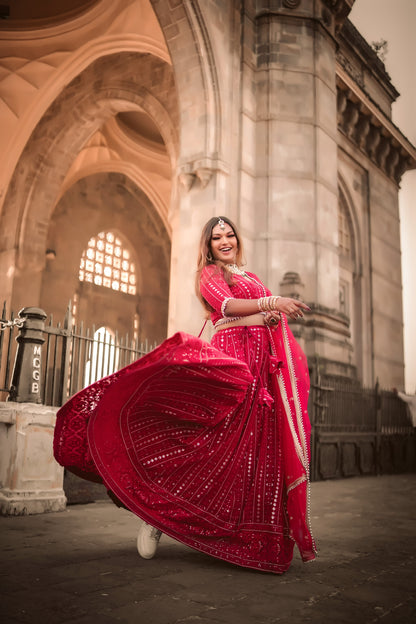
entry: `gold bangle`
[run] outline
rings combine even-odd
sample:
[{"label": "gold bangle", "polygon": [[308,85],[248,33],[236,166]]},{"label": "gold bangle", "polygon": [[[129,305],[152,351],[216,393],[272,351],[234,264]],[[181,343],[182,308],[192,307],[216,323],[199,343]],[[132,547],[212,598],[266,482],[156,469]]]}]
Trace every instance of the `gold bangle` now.
[{"label": "gold bangle", "polygon": [[277,300],[281,297],[277,296],[266,296],[268,297],[263,297],[258,299],[257,302],[258,308],[260,312],[270,312],[276,309]]},{"label": "gold bangle", "polygon": [[278,299],[282,298],[280,297],[282,296],[274,296],[273,299],[273,310],[279,311],[278,310],[277,305]]},{"label": "gold bangle", "polygon": [[262,297],[257,300],[258,304],[259,311],[264,312],[265,312],[269,311],[268,302],[269,297]]}]

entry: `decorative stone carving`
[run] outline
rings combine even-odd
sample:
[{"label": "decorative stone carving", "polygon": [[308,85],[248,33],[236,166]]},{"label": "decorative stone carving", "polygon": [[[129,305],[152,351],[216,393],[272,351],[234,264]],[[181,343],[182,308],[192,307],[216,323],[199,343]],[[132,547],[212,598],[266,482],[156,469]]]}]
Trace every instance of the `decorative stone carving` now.
[{"label": "decorative stone carving", "polygon": [[196,170],[196,175],[200,181],[202,189],[203,188],[205,188],[211,178],[213,174],[213,170],[205,167],[201,167]]},{"label": "decorative stone carving", "polygon": [[390,142],[389,137],[381,136],[379,145],[376,151],[376,160],[381,169],[385,169],[385,163],[387,156],[390,151]]},{"label": "decorative stone carving", "polygon": [[360,113],[359,118],[356,124],[353,138],[359,147],[363,149],[365,145],[366,138],[369,132],[370,128],[370,119],[367,115]]},{"label": "decorative stone carving", "polygon": [[362,71],[360,68],[354,67],[348,58],[340,51],[338,51],[336,56],[337,60],[343,68],[347,73],[360,87],[364,88],[364,81]]},{"label": "decorative stone carving", "polygon": [[410,165],[408,157],[401,153],[400,146],[395,139],[389,132],[388,127],[380,126],[380,121],[367,107],[363,102],[357,101],[357,96],[341,83],[338,87],[337,94],[337,116],[339,129],[361,149],[365,152],[370,159],[392,179],[399,184],[402,175]]},{"label": "decorative stone carving", "polygon": [[366,151],[372,160],[375,156],[376,150],[380,141],[381,136],[379,128],[371,124],[370,130],[367,137],[366,146]]},{"label": "decorative stone carving", "polygon": [[341,124],[342,122],[343,115],[345,111],[347,104],[347,95],[346,91],[339,89],[338,88],[337,95],[337,113],[338,123]]},{"label": "decorative stone carving", "polygon": [[397,164],[394,171],[394,177],[397,183],[399,183],[401,178],[403,174],[407,169],[409,164],[409,158],[401,153]]},{"label": "decorative stone carving", "polygon": [[228,175],[229,171],[228,166],[217,158],[207,156],[184,164],[179,169],[178,176],[179,182],[185,191],[188,192],[197,178],[200,184],[200,188],[205,188],[213,176],[214,172],[222,172]]},{"label": "decorative stone carving", "polygon": [[283,0],[283,6],[290,9],[294,9],[298,7],[300,5],[300,1],[302,0]]},{"label": "decorative stone carving", "polygon": [[192,173],[187,173],[183,172],[178,175],[179,182],[182,187],[185,191],[185,192],[189,192],[192,186],[195,179],[195,175]]},{"label": "decorative stone carving", "polygon": [[331,11],[334,16],[336,25],[336,31],[340,28],[350,12],[355,0],[323,0],[323,4],[327,6]]},{"label": "decorative stone carving", "polygon": [[327,7],[323,6],[321,14],[324,25],[329,29],[332,25],[332,16],[331,12]]},{"label": "decorative stone carving", "polygon": [[347,105],[344,112],[342,124],[345,132],[351,138],[354,132],[355,126],[359,118],[359,112],[358,108],[357,103],[350,100],[348,100]]},{"label": "decorative stone carving", "polygon": [[399,160],[399,151],[396,147],[392,146],[386,160],[385,166],[386,168],[386,172],[389,177],[394,177],[395,169],[397,164]]}]

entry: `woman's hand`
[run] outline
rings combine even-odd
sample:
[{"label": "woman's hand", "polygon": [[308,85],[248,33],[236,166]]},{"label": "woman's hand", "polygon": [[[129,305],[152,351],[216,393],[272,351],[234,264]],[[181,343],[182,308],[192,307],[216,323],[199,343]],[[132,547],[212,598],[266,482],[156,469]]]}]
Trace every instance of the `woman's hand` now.
[{"label": "woman's hand", "polygon": [[295,320],[304,316],[304,311],[310,311],[309,306],[297,299],[290,298],[284,297],[278,297],[276,304],[276,311],[285,313],[289,317]]},{"label": "woman's hand", "polygon": [[271,327],[276,326],[277,326],[280,321],[280,313],[276,311],[270,311],[264,313],[264,320],[265,324]]}]

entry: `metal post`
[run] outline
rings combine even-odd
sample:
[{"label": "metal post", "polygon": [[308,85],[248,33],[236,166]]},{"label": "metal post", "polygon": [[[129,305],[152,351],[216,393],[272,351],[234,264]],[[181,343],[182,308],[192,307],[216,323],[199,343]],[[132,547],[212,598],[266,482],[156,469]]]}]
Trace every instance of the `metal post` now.
[{"label": "metal post", "polygon": [[378,378],[377,378],[374,391],[374,406],[376,414],[376,474],[379,475],[383,473],[382,448],[382,431],[381,408],[381,396],[379,382]]},{"label": "metal post", "polygon": [[316,424],[318,421],[317,410],[318,396],[319,380],[318,367],[314,366],[311,372],[311,385],[308,403],[308,410],[311,426],[311,434],[310,447],[311,451],[310,466],[310,480],[314,481],[318,479],[318,464],[317,449],[318,451],[317,438],[318,433],[317,431]]},{"label": "metal post", "polygon": [[59,401],[58,405],[62,405],[68,398],[68,380],[71,356],[71,346],[69,341],[72,337],[72,302],[70,301],[68,305],[64,321],[64,326],[62,332],[63,341],[61,359],[61,374],[59,392],[58,401]]},{"label": "metal post", "polygon": [[21,309],[18,316],[25,321],[16,339],[18,344],[12,379],[12,385],[10,390],[9,401],[22,402],[41,403],[41,355],[42,345],[45,341],[43,331],[45,326],[44,322],[47,315],[42,309],[34,307],[29,307]]}]

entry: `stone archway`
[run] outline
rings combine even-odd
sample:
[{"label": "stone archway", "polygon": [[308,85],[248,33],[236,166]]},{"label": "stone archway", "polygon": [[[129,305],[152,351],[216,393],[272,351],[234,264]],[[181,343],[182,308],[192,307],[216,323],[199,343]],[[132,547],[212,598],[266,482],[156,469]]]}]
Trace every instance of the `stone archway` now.
[{"label": "stone archway", "polygon": [[146,112],[156,123],[163,138],[164,143],[174,165],[178,148],[177,130],[178,118],[176,97],[170,97],[176,92],[172,69],[166,62],[147,54],[122,53],[101,58],[93,63],[68,85],[48,109],[29,140],[16,168],[5,200],[2,220],[5,230],[15,233],[15,241],[8,241],[11,248],[15,250],[15,271],[13,283],[9,285],[12,303],[16,307],[27,305],[28,297],[33,303],[39,300],[40,287],[45,260],[46,240],[49,219],[59,194],[61,185],[72,162],[89,137],[108,119],[120,111],[137,110]]},{"label": "stone archway", "polygon": [[[67,303],[77,295],[78,302],[76,323],[83,322],[88,328],[93,324],[108,326],[122,334],[132,335],[134,316],[139,315],[141,336],[152,341],[160,342],[166,337],[169,288],[170,244],[169,235],[146,194],[124,175],[117,173],[102,173],[86,176],[73,185],[60,199],[51,217],[47,238],[47,247],[53,251],[42,274],[40,306],[58,319],[63,318]],[[112,289],[79,282],[79,265],[82,252],[86,249],[89,239],[103,231],[111,231],[122,239],[131,252],[137,275],[137,291],[135,295],[114,292]]]},{"label": "stone archway", "polygon": [[[161,53],[160,41],[154,57],[152,50],[140,52],[147,41],[124,41],[119,36],[92,43],[93,61],[87,66],[87,50],[79,50],[76,65],[83,69],[56,97],[56,89],[50,92],[54,100],[38,122],[17,164],[3,204],[2,223],[9,233],[0,246],[0,266],[11,268],[2,287],[4,296],[13,307],[19,307],[29,300],[35,304],[38,300],[45,263],[46,237],[50,216],[62,190],[61,186],[70,167],[81,148],[106,121],[120,112],[145,111],[157,124],[170,158],[172,173],[172,202],[167,216],[172,234],[172,256],[171,291],[193,293],[193,276],[183,277],[194,257],[194,249],[189,250],[189,239],[196,235],[206,214],[219,209],[219,202],[226,202],[226,188],[230,165],[224,151],[230,147],[224,127],[231,119],[232,107],[219,97],[229,76],[222,76],[214,54],[212,25],[200,3],[177,2],[173,4],[164,0],[156,3],[149,0],[161,27],[172,61],[172,67],[167,61],[167,52]],[[170,297],[170,328],[174,328],[177,322],[189,329],[195,321],[196,303],[183,308],[183,297]],[[192,196],[180,193],[177,187],[177,178],[187,190],[192,186],[202,192]],[[74,66],[67,64],[64,71],[68,77],[74,75]],[[152,72],[141,72],[143,61]],[[59,75],[59,86],[67,82]],[[204,190],[213,175],[214,181]]]}]

